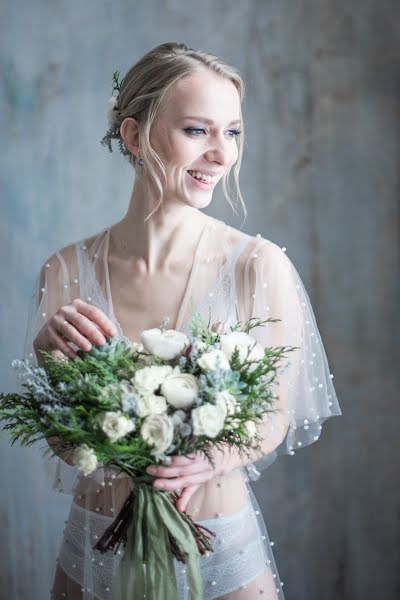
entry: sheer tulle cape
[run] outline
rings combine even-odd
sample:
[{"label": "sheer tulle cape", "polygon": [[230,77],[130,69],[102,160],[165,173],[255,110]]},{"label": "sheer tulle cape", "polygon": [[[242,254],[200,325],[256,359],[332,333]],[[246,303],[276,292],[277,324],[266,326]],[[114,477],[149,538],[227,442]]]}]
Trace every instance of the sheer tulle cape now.
[{"label": "sheer tulle cape", "polygon": [[[170,326],[188,333],[193,308],[197,308],[207,321],[225,321],[227,330],[239,320],[244,321],[250,318],[280,320],[252,330],[251,334],[265,346],[297,346],[297,350],[289,353],[276,382],[276,412],[269,414],[258,428],[262,440],[262,453],[254,453],[242,463],[237,455],[227,453],[224,458],[227,475],[220,480],[216,478],[202,485],[191,501],[190,512],[205,522],[220,515],[230,518],[246,509],[250,492],[246,483],[250,479],[255,480],[280,454],[292,454],[319,439],[323,423],[328,417],[341,415],[326,355],[308,294],[295,267],[284,250],[274,243],[259,236],[251,236],[237,230],[216,219],[209,218],[200,238],[176,322]],[[104,311],[117,326],[118,337],[127,340],[115,313],[111,291],[126,283],[113,280],[109,265],[110,228],[106,228],[90,238],[68,245],[49,256],[38,274],[33,287],[24,348],[25,357],[37,364],[33,343],[40,329],[59,308],[78,298],[94,304]],[[46,472],[54,489],[74,495],[74,511],[86,511],[85,523],[94,522],[88,529],[93,533],[95,519],[111,519],[123,502],[130,488],[129,479],[101,466],[88,477],[81,476],[75,467],[56,457],[45,461]],[[153,326],[159,326],[160,322],[156,317]],[[262,522],[258,527],[258,532],[265,528]],[[271,553],[268,561],[274,561]],[[204,595],[209,598],[218,596]]]}]

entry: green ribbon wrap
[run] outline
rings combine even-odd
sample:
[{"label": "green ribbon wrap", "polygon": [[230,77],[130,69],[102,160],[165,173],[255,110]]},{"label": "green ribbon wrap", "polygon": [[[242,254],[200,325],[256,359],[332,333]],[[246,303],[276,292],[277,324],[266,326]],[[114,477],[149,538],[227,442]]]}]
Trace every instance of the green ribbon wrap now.
[{"label": "green ribbon wrap", "polygon": [[171,548],[171,540],[182,556],[186,565],[186,570],[191,600],[203,600],[199,549],[190,527],[175,507],[168,493],[157,490],[147,483],[136,483],[132,519],[127,531],[127,540],[124,554],[117,569],[113,600],[131,600],[135,599],[158,600],[178,600],[178,592],[174,566],[174,558]]}]

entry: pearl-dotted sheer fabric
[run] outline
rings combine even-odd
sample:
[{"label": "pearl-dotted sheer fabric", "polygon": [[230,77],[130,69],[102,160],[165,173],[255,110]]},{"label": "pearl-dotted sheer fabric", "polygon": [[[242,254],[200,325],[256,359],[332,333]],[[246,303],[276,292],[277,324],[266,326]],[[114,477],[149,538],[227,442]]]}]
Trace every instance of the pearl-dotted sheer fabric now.
[{"label": "pearl-dotted sheer fabric", "polygon": [[[199,239],[187,283],[176,312],[168,326],[189,333],[189,321],[194,307],[207,319],[226,322],[227,331],[238,320],[275,318],[281,320],[253,330],[251,334],[265,346],[298,346],[299,350],[289,353],[276,384],[277,412],[268,415],[258,429],[263,439],[261,454],[255,452],[246,460],[232,452],[223,456],[224,474],[202,484],[190,501],[187,512],[216,533],[214,551],[200,559],[205,599],[252,600],[260,596],[269,600],[284,600],[283,591],[273,556],[272,547],[260,510],[249,484],[281,454],[292,454],[317,440],[321,434],[322,424],[328,417],[341,415],[326,356],[308,295],[294,266],[283,250],[271,241],[241,232],[216,219],[208,217]],[[52,488],[72,496],[72,502],[57,563],[52,598],[111,600],[114,575],[121,555],[110,553],[103,555],[92,548],[120,508],[130,491],[131,479],[101,465],[93,474],[85,477],[61,458],[55,457],[45,465]],[[110,227],[90,238],[70,244],[51,255],[45,262],[34,285],[25,342],[25,357],[37,364],[32,342],[46,321],[62,306],[78,297],[101,308],[116,325],[119,338],[128,340],[122,326],[136,322],[134,312],[123,314],[116,298],[124,289],[129,292],[129,282],[117,280],[110,254]],[[175,561],[180,599],[190,599],[184,565]],[[165,297],[165,283],[160,281],[160,290],[153,290],[154,298]],[[153,327],[159,326],[165,314],[158,314],[155,304]],[[136,323],[135,331],[150,327],[146,321],[146,326]],[[154,307],[149,303],[149,315]]]}]

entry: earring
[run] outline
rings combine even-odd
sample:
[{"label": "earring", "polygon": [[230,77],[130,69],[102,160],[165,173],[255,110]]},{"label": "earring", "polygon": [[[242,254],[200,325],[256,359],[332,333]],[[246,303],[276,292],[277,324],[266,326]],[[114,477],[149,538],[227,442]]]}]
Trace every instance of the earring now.
[{"label": "earring", "polygon": [[138,161],[139,166],[143,167],[144,163],[143,159],[141,158],[139,158]]}]

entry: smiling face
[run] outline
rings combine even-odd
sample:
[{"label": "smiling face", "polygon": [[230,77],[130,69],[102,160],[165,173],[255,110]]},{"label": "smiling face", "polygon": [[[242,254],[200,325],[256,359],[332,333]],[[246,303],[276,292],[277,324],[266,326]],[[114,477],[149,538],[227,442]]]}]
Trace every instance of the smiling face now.
[{"label": "smiling face", "polygon": [[[163,202],[182,202],[196,208],[206,207],[210,203],[215,185],[236,161],[238,157],[238,136],[242,128],[240,97],[235,85],[229,80],[217,75],[208,69],[185,77],[177,81],[171,89],[151,129],[150,140],[153,147],[165,163],[167,179],[167,187],[164,191]],[[203,181],[194,177],[196,173],[202,177]]]}]

